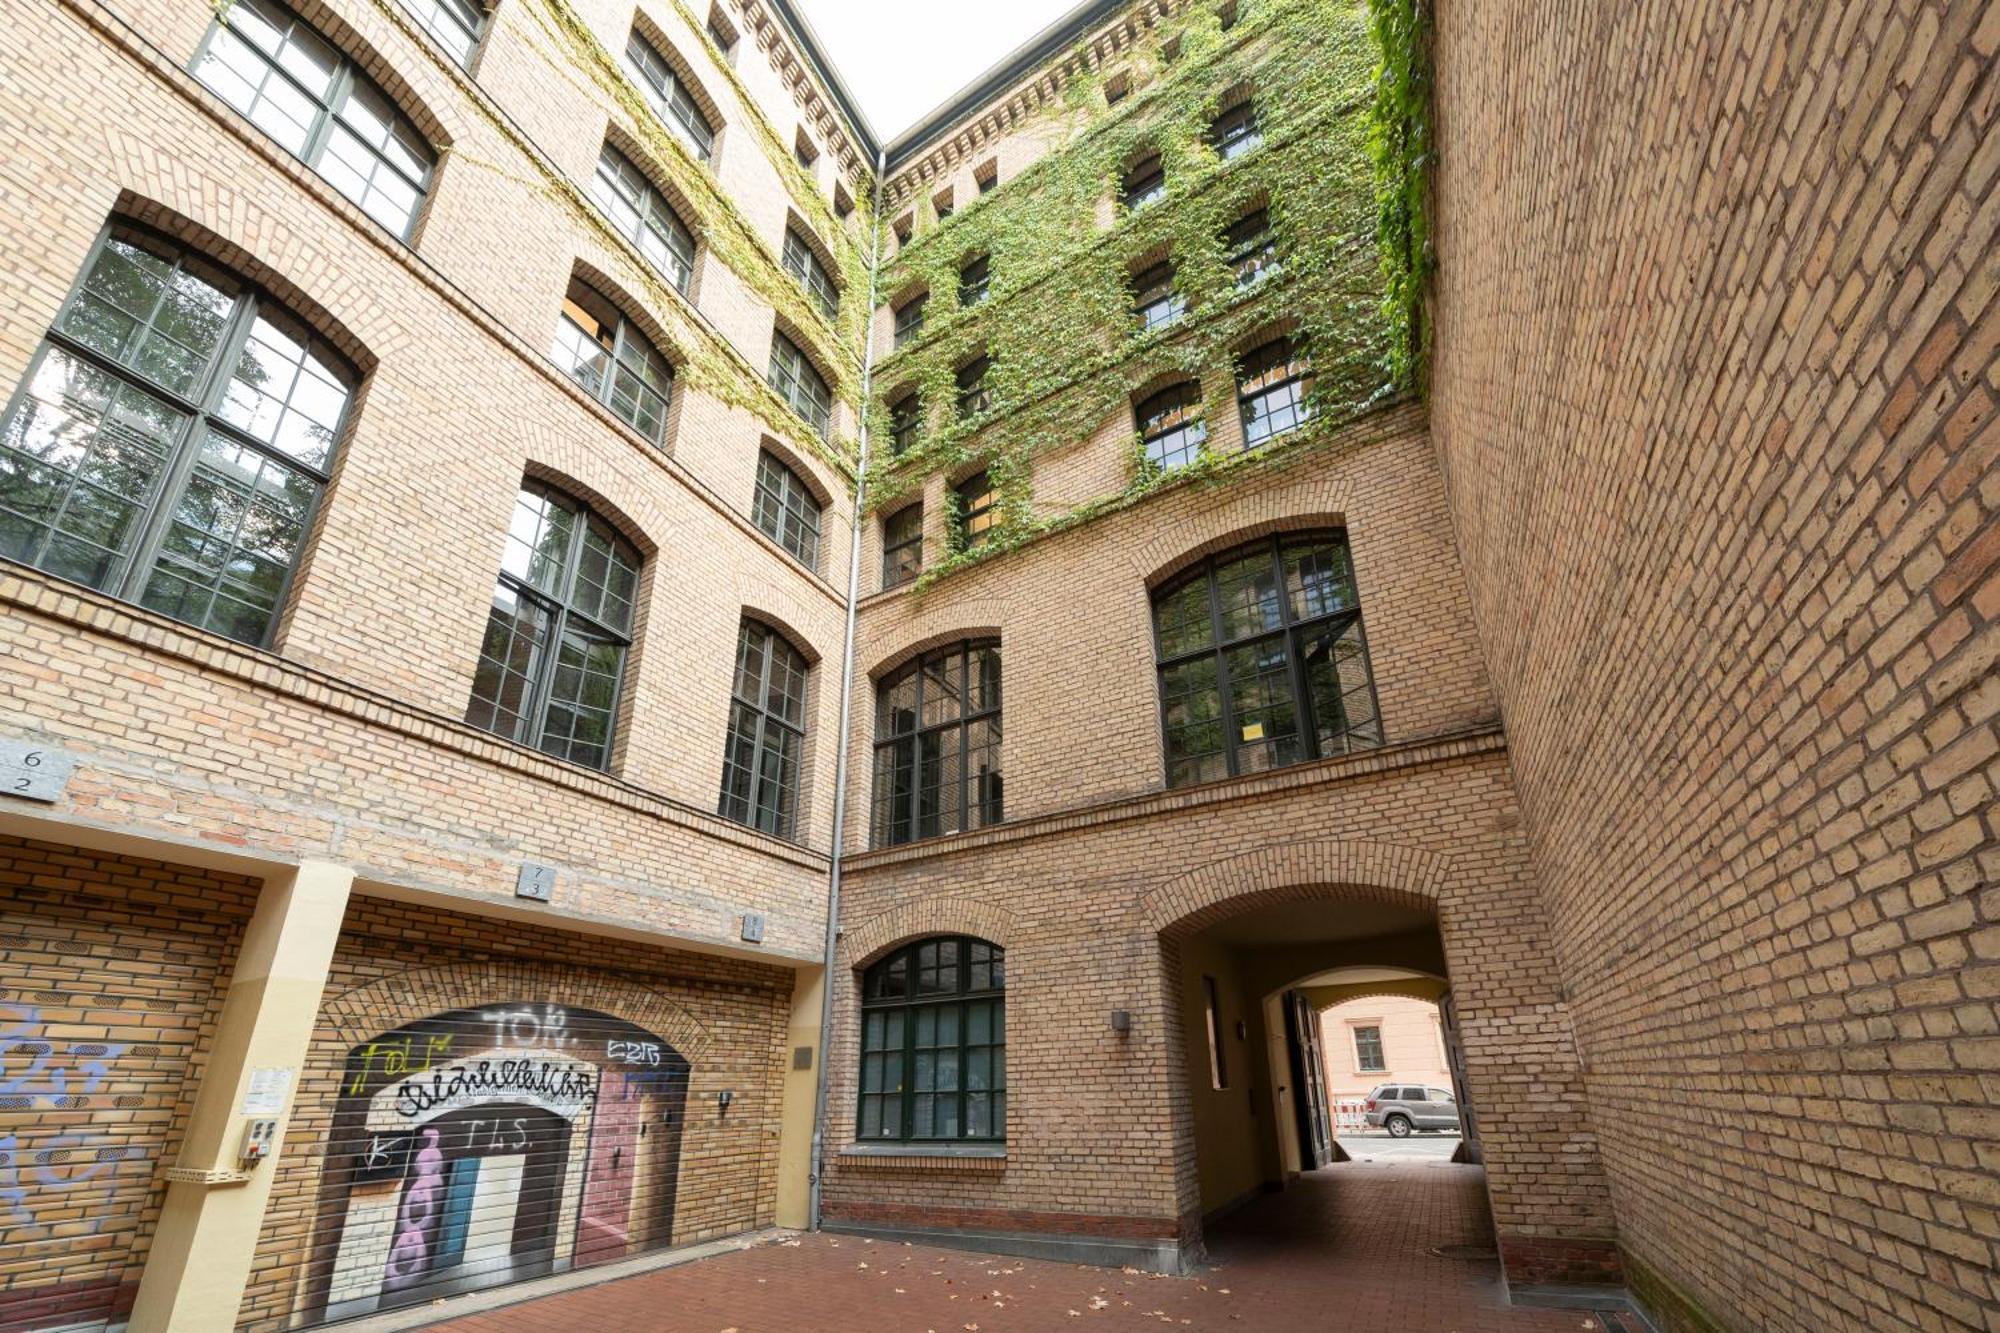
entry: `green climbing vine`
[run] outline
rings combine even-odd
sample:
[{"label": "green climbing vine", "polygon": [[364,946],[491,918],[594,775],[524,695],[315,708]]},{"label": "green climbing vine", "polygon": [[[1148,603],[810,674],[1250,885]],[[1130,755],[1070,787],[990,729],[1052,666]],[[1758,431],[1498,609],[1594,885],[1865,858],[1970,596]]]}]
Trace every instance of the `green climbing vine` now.
[{"label": "green climbing vine", "polygon": [[1383,311],[1391,326],[1391,370],[1398,382],[1422,388],[1427,384],[1427,339],[1422,296],[1434,261],[1428,227],[1427,192],[1434,150],[1430,64],[1430,13],[1425,0],[1370,0],[1370,25],[1379,52],[1369,136],[1378,211],[1376,235],[1385,284]]}]

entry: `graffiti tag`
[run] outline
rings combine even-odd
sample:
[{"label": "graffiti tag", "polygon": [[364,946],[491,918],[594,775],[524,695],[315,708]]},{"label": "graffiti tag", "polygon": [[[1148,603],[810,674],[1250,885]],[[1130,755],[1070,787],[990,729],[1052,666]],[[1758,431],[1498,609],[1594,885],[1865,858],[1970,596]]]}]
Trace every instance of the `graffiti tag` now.
[{"label": "graffiti tag", "polygon": [[363,1092],[371,1076],[379,1076],[386,1081],[429,1070],[438,1062],[451,1059],[452,1033],[419,1036],[412,1034],[371,1042],[358,1052],[358,1066],[354,1069],[346,1090],[349,1094]]},{"label": "graffiti tag", "polygon": [[660,1043],[621,1040],[608,1040],[605,1044],[606,1059],[611,1062],[639,1066],[659,1066],[664,1058]]},{"label": "graffiti tag", "polygon": [[527,1094],[551,1105],[573,1105],[584,1110],[596,1104],[596,1080],[592,1066],[536,1059],[480,1060],[432,1071],[427,1079],[420,1075],[405,1082],[397,1091],[394,1109],[404,1118],[416,1118],[443,1107],[456,1106],[501,1093]]},{"label": "graffiti tag", "polygon": [[111,1065],[130,1049],[128,1044],[89,1042],[60,1044],[44,1039],[46,1028],[38,1008],[30,1005],[0,1004],[0,1109],[26,1109],[41,1101],[88,1095],[98,1089],[108,1076]]}]

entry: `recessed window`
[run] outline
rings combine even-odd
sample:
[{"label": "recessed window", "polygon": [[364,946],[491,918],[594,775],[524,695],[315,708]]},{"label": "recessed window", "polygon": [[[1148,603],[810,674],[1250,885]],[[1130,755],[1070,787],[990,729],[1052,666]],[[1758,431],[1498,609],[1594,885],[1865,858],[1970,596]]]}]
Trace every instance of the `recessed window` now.
[{"label": "recessed window", "polygon": [[802,285],[828,319],[832,319],[838,314],[839,292],[830,273],[810,244],[796,228],[787,228],[781,255],[782,268]]},{"label": "recessed window", "polygon": [[886,590],[910,581],[922,571],[923,507],[920,502],[908,505],[886,519],[883,528],[883,560],[882,587]]},{"label": "recessed window", "polygon": [[753,523],[809,569],[817,569],[821,531],[822,507],[800,477],[766,449],[760,453],[752,511]]},{"label": "recessed window", "polygon": [[990,159],[975,171],[975,184],[980,195],[991,193],[997,186],[999,182],[998,164],[997,159]]},{"label": "recessed window", "polygon": [[857,1139],[866,1142],[1004,1142],[1006,1117],[1004,951],[977,938],[929,938],[904,947],[869,968],[863,975]]},{"label": "recessed window", "polygon": [[959,290],[959,305],[966,308],[978,305],[987,300],[990,294],[991,269],[990,256],[982,255],[967,261],[960,269]]},{"label": "recessed window", "polygon": [[591,188],[592,197],[614,228],[637,246],[648,262],[685,296],[689,292],[696,248],[692,234],[663,196],[629,159],[608,143],[603,146]]},{"label": "recessed window", "polygon": [[531,480],[519,492],[475,676],[467,722],[571,762],[603,770],[609,763],[641,566],[639,555],[611,526],[574,499]]},{"label": "recessed window", "polygon": [[1220,7],[1217,12],[1221,31],[1227,32],[1235,26],[1239,17],[1239,5],[1238,0],[1229,0],[1229,2]]},{"label": "recessed window", "polygon": [[718,812],[723,817],[787,840],[796,836],[799,779],[805,736],[805,706],[808,665],[804,655],[782,635],[761,622],[746,618],[740,627]]},{"label": "recessed window", "polygon": [[626,62],[654,111],[700,161],[708,161],[713,151],[715,131],[693,97],[688,85],[662,54],[635,28],[628,39]]},{"label": "recessed window", "polygon": [[1124,101],[1131,91],[1130,74],[1120,73],[1107,80],[1104,86],[1104,94],[1107,106],[1115,106]]},{"label": "recessed window", "polygon": [[960,367],[956,374],[956,401],[960,420],[972,420],[982,416],[991,410],[993,401],[988,379],[991,362],[989,357],[982,355]]},{"label": "recessed window", "polygon": [[998,520],[993,489],[987,472],[982,469],[954,488],[958,503],[956,530],[958,550],[972,550],[982,545],[992,536]]},{"label": "recessed window", "polygon": [[706,25],[707,32],[728,64],[735,66],[739,35],[737,30],[724,12],[720,3],[711,6]]},{"label": "recessed window", "polygon": [[462,69],[469,69],[485,25],[486,13],[474,0],[401,0],[403,6],[436,42],[447,50]]},{"label": "recessed window", "polygon": [[893,349],[899,349],[919,335],[923,327],[928,294],[919,292],[894,310],[894,322]]},{"label": "recessed window", "polygon": [[894,222],[893,230],[899,246],[907,246],[911,241],[914,230],[914,220],[912,215],[906,214]]},{"label": "recessed window", "polygon": [[1266,539],[1204,561],[1161,590],[1153,599],[1168,785],[1174,787],[1278,768],[1383,743],[1347,542],[1339,532]]},{"label": "recessed window", "polygon": [[941,192],[933,198],[933,207],[935,216],[940,223],[953,215],[954,210],[953,192],[948,189]]},{"label": "recessed window", "polygon": [[783,334],[774,331],[767,377],[771,386],[785,402],[824,438],[831,432],[832,396],[827,384],[798,346]]},{"label": "recessed window", "polygon": [[1275,240],[1271,227],[1268,210],[1261,207],[1241,217],[1223,233],[1225,262],[1235,275],[1235,284],[1239,289],[1254,286],[1278,270]]},{"label": "recessed window", "polygon": [[1375,1025],[1360,1025],[1352,1028],[1354,1044],[1356,1068],[1358,1072],[1386,1072],[1386,1066],[1380,1026]]},{"label": "recessed window", "polygon": [[1162,159],[1158,153],[1152,153],[1142,158],[1129,169],[1125,176],[1120,197],[1128,210],[1138,210],[1164,198],[1166,191],[1166,181]]},{"label": "recessed window", "polygon": [[1210,1060],[1212,1090],[1226,1090],[1228,1086],[1227,1064],[1218,983],[1213,976],[1203,974],[1204,1013]]},{"label": "recessed window", "polygon": [[1246,100],[1219,115],[1209,129],[1209,143],[1222,161],[1230,161],[1259,147],[1263,141],[1256,114],[1254,102]]},{"label": "recessed window", "polygon": [[1299,427],[1312,417],[1309,395],[1314,381],[1309,360],[1298,338],[1278,337],[1251,351],[1243,357],[1239,385],[1239,400],[1246,448],[1253,448]]},{"label": "recessed window", "polygon": [[400,237],[406,237],[430,182],[436,155],[430,144],[380,89],[313,29],[271,0],[236,0],[218,16],[192,68],[196,78],[320,175],[377,222]]},{"label": "recessed window", "polygon": [[901,456],[915,446],[921,438],[923,424],[920,397],[915,391],[910,391],[891,404],[891,432],[892,456]]},{"label": "recessed window", "polygon": [[1134,279],[1135,307],[1140,333],[1149,332],[1177,320],[1186,310],[1186,301],[1175,288],[1175,270],[1170,262],[1162,261],[1142,271]]},{"label": "recessed window", "polygon": [[800,167],[810,173],[814,168],[819,155],[817,148],[807,136],[804,130],[800,129],[796,135],[794,149],[795,160]]},{"label": "recessed window", "polygon": [[1000,657],[998,641],[965,642],[926,653],[884,680],[878,690],[872,829],[874,846],[885,846],[988,826],[1002,819]]},{"label": "recessed window", "polygon": [[0,555],[250,645],[267,643],[327,481],[357,381],[353,373],[301,323],[241,279],[150,233],[115,223],[99,241],[0,422]]},{"label": "recessed window", "polygon": [[637,327],[600,294],[579,280],[573,280],[563,305],[551,353],[552,359],[592,396],[654,443],[663,441],[672,385],[672,367]]},{"label": "recessed window", "polygon": [[1135,410],[1147,462],[1165,470],[1177,468],[1197,460],[1207,438],[1201,389],[1198,382],[1190,380],[1169,386],[1141,402]]},{"label": "recessed window", "polygon": [[833,194],[833,203],[836,216],[843,221],[851,217],[855,208],[854,200],[843,184],[836,182]]}]

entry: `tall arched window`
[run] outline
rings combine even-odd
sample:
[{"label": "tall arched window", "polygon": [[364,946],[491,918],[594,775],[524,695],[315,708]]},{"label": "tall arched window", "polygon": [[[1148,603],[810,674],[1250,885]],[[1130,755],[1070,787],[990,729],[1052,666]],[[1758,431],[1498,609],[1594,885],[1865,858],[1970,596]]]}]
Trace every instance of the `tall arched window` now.
[{"label": "tall arched window", "polygon": [[1001,821],[1003,788],[999,765],[1001,730],[1000,649],[997,640],[958,643],[925,653],[883,680],[879,688],[873,800],[873,842],[880,847],[982,827]]},{"label": "tall arched window", "polygon": [[406,236],[429,183],[436,156],[432,146],[381,90],[317,32],[273,0],[236,0],[218,8],[218,15],[194,63],[193,74],[221,98],[318,173],[375,220],[400,237]]},{"label": "tall arched window", "polygon": [[635,27],[629,37],[626,52],[627,63],[656,114],[679,136],[697,159],[706,162],[713,152],[714,129],[695,101],[690,89],[674,67]]},{"label": "tall arched window", "polygon": [[805,736],[805,699],[808,662],[795,646],[769,626],[746,617],[740,628],[719,808],[721,816],[789,840],[795,834],[800,766]]},{"label": "tall arched window", "polygon": [[672,386],[672,367],[645,335],[608,300],[580,280],[572,281],[562,309],[551,353],[552,359],[583,388],[655,444],[663,440]]},{"label": "tall arched window", "polygon": [[684,296],[689,292],[696,247],[691,233],[662,194],[630,160],[608,142],[603,145],[591,189],[592,197],[617,230],[637,246],[646,259]]},{"label": "tall arched window", "polygon": [[0,423],[0,555],[253,645],[267,643],[329,474],[356,381],[353,371],[274,302],[234,276],[149,231],[114,223],[100,239]]},{"label": "tall arched window", "polygon": [[578,502],[531,479],[519,491],[473,685],[467,722],[566,760],[602,770],[609,762],[638,586],[640,556],[609,524]]},{"label": "tall arched window", "polygon": [[1004,1142],[1006,1114],[1004,951],[998,946],[970,937],[940,937],[911,942],[867,969],[863,976],[862,1033],[857,1138],[865,1142]]},{"label": "tall arched window", "polygon": [[1164,587],[1153,599],[1168,785],[1179,786],[1280,767],[1383,743],[1346,538],[1338,531],[1268,538],[1203,561]]}]

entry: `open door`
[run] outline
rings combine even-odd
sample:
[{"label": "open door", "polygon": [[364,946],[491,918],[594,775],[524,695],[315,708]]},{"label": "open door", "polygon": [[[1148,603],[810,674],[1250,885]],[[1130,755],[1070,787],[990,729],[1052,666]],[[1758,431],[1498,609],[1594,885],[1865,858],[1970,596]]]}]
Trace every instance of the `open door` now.
[{"label": "open door", "polygon": [[1333,1143],[1319,1027],[1316,1013],[1300,991],[1287,991],[1284,1002],[1288,1045],[1290,1052],[1294,1087],[1298,1090],[1294,1100],[1298,1121],[1301,1170],[1310,1172],[1333,1162]]},{"label": "open door", "polygon": [[1462,1132],[1461,1144],[1453,1160],[1473,1164],[1484,1163],[1474,1107],[1468,1095],[1463,1053],[1457,1028],[1453,997],[1448,990],[1438,1001],[1442,1030]]}]

